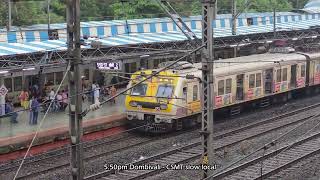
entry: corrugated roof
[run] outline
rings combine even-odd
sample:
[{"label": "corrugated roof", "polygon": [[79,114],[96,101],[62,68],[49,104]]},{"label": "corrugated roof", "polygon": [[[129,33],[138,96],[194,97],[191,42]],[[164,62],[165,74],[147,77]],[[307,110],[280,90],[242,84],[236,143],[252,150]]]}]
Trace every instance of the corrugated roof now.
[{"label": "corrugated roof", "polygon": [[[120,46],[133,44],[148,43],[154,43],[176,41],[182,41],[187,39],[181,32],[177,31],[166,31],[168,32],[140,33],[134,33],[111,36],[112,37],[106,37],[102,39],[98,39],[103,45],[110,46]],[[44,51],[61,50],[66,50],[66,42],[63,38],[59,40],[51,41],[34,42],[16,43],[0,43],[0,56],[14,55],[19,54],[32,53]],[[290,22],[281,21],[281,23],[276,23],[277,30],[287,30],[285,31],[307,29],[311,26],[319,25],[319,16],[318,18],[306,19]],[[237,35],[250,34],[273,32],[273,23],[267,23],[264,25],[240,26],[237,29]],[[231,30],[230,26],[228,27],[224,27],[214,28],[214,37],[223,37],[232,36]],[[200,39],[201,37],[201,30],[197,28],[193,30]],[[88,48],[87,46],[82,48]]]}]

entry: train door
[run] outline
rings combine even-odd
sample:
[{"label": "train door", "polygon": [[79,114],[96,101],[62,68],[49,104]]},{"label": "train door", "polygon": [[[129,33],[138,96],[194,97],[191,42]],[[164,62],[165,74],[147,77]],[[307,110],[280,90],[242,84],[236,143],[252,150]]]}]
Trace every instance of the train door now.
[{"label": "train door", "polygon": [[242,75],[237,75],[237,83],[236,96],[236,100],[243,100],[244,98],[244,74],[240,74]]},{"label": "train door", "polygon": [[267,69],[265,72],[265,78],[264,76],[265,80],[264,78],[265,86],[265,94],[269,94],[272,93],[272,89],[273,73],[273,69]]},{"label": "train door", "polygon": [[296,85],[297,79],[297,65],[292,65],[291,68],[291,72],[290,87],[291,89],[296,88],[297,83]]},{"label": "train door", "polygon": [[199,83],[195,82],[191,82],[187,84],[187,91],[186,95],[187,99],[187,104],[189,112],[189,114],[191,110],[191,114],[192,113],[200,111],[201,106],[200,102],[199,87]]}]

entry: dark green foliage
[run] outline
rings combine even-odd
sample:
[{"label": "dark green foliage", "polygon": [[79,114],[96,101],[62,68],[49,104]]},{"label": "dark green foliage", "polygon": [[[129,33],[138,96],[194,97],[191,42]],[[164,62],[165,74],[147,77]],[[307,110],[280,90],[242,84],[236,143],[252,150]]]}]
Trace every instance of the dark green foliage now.
[{"label": "dark green foliage", "polygon": [[[81,0],[81,21],[98,20],[123,19],[163,17],[167,16],[157,3],[155,0]],[[12,13],[13,25],[19,26],[42,23],[47,23],[47,0],[41,1],[33,1],[16,1],[12,3]],[[251,1],[251,6],[247,7],[246,12],[261,12],[272,11],[273,7],[276,6],[277,11],[289,11],[298,8],[302,8],[308,0],[248,0],[246,1]],[[200,0],[171,0],[173,6],[182,16],[199,15],[201,14],[201,5]],[[51,0],[51,22],[53,23],[65,21],[65,0]],[[0,0],[0,26],[5,26],[7,22],[7,13],[6,0]],[[218,13],[231,13],[231,0],[218,0]],[[241,0],[237,0],[239,10],[243,9],[243,5],[246,0]]]}]

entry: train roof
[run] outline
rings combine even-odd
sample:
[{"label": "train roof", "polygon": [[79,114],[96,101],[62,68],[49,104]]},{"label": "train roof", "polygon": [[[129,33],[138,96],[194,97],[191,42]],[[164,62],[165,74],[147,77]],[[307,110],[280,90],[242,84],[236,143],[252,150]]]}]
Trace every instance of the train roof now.
[{"label": "train roof", "polygon": [[[279,53],[264,53],[266,54],[261,54],[246,56],[239,57],[226,59],[215,60],[214,67],[214,73],[216,76],[229,75],[234,74],[234,72],[245,72],[250,70],[252,71],[257,70],[268,67],[279,66],[296,62],[302,61],[306,61],[306,56],[302,54],[298,53],[283,54]],[[195,63],[192,68],[178,71],[178,75],[183,75],[192,74],[198,77],[201,77],[201,71],[200,71],[202,64],[200,63]],[[307,55],[311,58],[320,58],[320,53],[311,53]]]}]

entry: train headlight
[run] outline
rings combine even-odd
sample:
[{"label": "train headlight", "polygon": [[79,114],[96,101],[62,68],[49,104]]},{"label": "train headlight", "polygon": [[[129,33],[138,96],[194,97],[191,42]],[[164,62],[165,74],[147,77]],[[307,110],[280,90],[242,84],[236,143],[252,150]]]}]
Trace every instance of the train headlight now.
[{"label": "train headlight", "polygon": [[138,105],[138,103],[134,101],[132,101],[128,104],[133,107],[137,107]]},{"label": "train headlight", "polygon": [[167,104],[161,104],[160,107],[161,110],[166,110],[168,108]]}]

